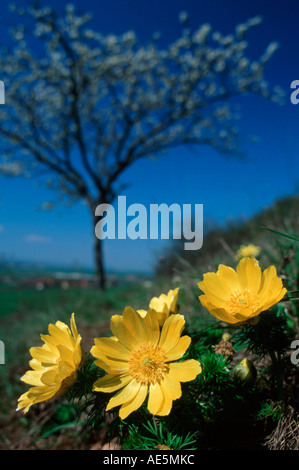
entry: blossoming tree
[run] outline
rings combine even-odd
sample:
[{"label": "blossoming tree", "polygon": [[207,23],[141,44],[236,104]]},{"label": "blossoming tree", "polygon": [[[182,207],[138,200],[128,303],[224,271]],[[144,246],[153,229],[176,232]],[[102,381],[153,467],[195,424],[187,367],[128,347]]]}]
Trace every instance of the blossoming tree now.
[{"label": "blossoming tree", "polygon": [[[279,99],[279,90],[270,87],[264,78],[264,67],[276,48],[276,43],[271,43],[263,55],[254,61],[246,55],[248,44],[246,38],[247,30],[261,21],[259,17],[237,26],[234,33],[224,36],[205,24],[194,31],[189,27],[187,14],[181,14],[182,35],[165,48],[159,47],[159,39],[156,34],[145,44],[140,44],[132,30],[120,36],[102,34],[89,28],[90,15],[86,14],[77,15],[73,6],[68,5],[61,16],[51,8],[38,6],[22,9],[15,7],[15,12],[23,16],[23,24],[12,29],[12,43],[1,48],[0,63],[1,77],[6,87],[6,105],[0,108],[0,130],[1,138],[0,171],[7,175],[37,176],[44,179],[50,187],[57,190],[62,202],[73,203],[80,200],[85,202],[91,211],[92,223],[96,223],[95,208],[101,203],[112,203],[121,191],[120,175],[137,160],[177,146],[186,145],[209,145],[224,153],[236,153],[239,149],[230,98],[247,93],[255,93],[272,100]],[[106,282],[101,240],[95,237],[95,262],[99,287],[104,288]]]}]

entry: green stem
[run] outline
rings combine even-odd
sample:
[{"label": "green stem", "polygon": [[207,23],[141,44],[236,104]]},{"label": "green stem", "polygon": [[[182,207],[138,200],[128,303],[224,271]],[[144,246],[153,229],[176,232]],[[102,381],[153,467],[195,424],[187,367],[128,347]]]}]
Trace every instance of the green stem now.
[{"label": "green stem", "polygon": [[269,351],[269,355],[270,355],[274,371],[276,383],[277,393],[277,400],[282,402],[283,398],[283,379],[281,365],[280,356],[278,353],[276,357],[275,352]]},{"label": "green stem", "polygon": [[215,327],[216,326],[221,323],[220,319],[219,321],[215,322],[208,326],[197,332],[196,335],[193,336],[194,339],[199,338],[202,334],[203,333],[210,329],[211,328]]}]

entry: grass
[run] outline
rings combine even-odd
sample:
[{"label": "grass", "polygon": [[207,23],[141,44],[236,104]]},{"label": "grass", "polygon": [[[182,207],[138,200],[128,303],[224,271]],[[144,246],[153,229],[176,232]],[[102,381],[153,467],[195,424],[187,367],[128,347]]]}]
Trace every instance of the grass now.
[{"label": "grass", "polygon": [[19,294],[13,291],[8,291],[7,289],[1,288],[0,289],[0,317],[2,317],[9,314],[13,312],[17,309],[19,302]]},{"label": "grass", "polygon": [[64,316],[63,311],[66,311],[66,315],[75,310],[81,313],[86,320],[97,320],[98,316],[102,321],[107,320],[106,309],[109,315],[110,310],[122,308],[125,302],[135,296],[141,293],[142,298],[142,288],[134,286],[131,287],[124,286],[120,287],[108,288],[105,293],[91,287],[77,288],[75,287],[64,290],[59,287],[50,288],[39,291],[34,289],[0,288],[0,317],[4,317],[13,313],[21,313],[30,315],[31,313],[43,310],[45,312],[52,312],[56,310]]}]

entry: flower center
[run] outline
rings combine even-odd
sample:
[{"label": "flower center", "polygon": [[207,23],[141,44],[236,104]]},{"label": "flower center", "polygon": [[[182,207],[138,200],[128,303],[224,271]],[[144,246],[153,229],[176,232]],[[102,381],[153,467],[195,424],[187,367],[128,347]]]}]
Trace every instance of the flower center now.
[{"label": "flower center", "polygon": [[259,309],[260,305],[260,302],[257,294],[253,293],[250,289],[247,288],[242,291],[238,290],[233,293],[230,298],[227,304],[228,310],[229,308],[230,313],[235,314],[233,313],[238,313],[245,309],[250,311],[252,313]]},{"label": "flower center", "polygon": [[147,385],[156,383],[161,381],[169,369],[167,364],[165,363],[166,359],[166,355],[161,347],[151,342],[145,342],[147,343],[142,343],[131,352],[129,359],[129,372],[131,376],[139,382]]}]

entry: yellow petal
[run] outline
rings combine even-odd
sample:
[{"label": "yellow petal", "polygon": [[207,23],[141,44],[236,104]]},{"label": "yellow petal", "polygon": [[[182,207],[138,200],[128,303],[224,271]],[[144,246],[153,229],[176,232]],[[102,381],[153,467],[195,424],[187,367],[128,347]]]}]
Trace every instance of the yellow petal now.
[{"label": "yellow petal", "polygon": [[40,387],[35,387],[29,390],[28,394],[28,398],[30,398],[31,399],[33,403],[39,403],[43,401],[48,400],[52,398],[56,395],[59,390],[59,385],[56,383],[49,387],[44,386]]},{"label": "yellow petal", "polygon": [[171,380],[164,382],[164,379],[159,385],[158,381],[156,384],[150,385],[149,392],[148,408],[151,413],[155,415],[164,416],[168,415],[171,411],[173,399],[172,396],[179,398],[180,394],[180,385],[176,384],[174,388],[173,392],[171,392],[170,383],[175,384]]},{"label": "yellow petal", "polygon": [[249,288],[253,292],[257,293],[260,288],[261,279],[262,275],[261,269],[257,260],[253,257],[249,258],[247,257],[242,259],[241,259],[236,269],[240,283],[242,288]]},{"label": "yellow petal", "polygon": [[71,335],[69,328],[64,323],[60,322],[56,322],[55,326],[54,324],[49,324],[48,329],[50,335],[54,338],[58,345],[59,344],[63,344],[67,346],[68,347],[73,348],[74,344],[74,340]]},{"label": "yellow petal", "polygon": [[94,340],[96,348],[98,348],[101,357],[101,354],[105,354],[105,356],[110,357],[115,359],[119,359],[126,361],[129,359],[130,351],[121,344],[120,342],[110,338],[95,338]]},{"label": "yellow petal", "polygon": [[45,344],[46,342],[47,348],[47,349],[57,353],[56,346],[59,344],[56,338],[50,335],[45,335],[41,334],[40,337]]},{"label": "yellow petal", "polygon": [[72,333],[75,339],[77,338],[78,334],[77,327],[75,321],[75,317],[74,313],[72,313],[70,323]]},{"label": "yellow petal", "polygon": [[190,337],[185,335],[180,338],[175,346],[167,352],[167,357],[166,362],[177,360],[182,358],[189,346],[191,342],[191,338]]},{"label": "yellow petal", "polygon": [[175,289],[169,291],[167,295],[167,299],[170,312],[175,313],[177,313],[178,309],[177,301],[179,292],[179,288],[175,288]]},{"label": "yellow petal", "polygon": [[41,380],[44,385],[53,386],[57,385],[58,382],[55,380],[57,375],[57,369],[50,369],[52,370],[48,370],[41,376]]},{"label": "yellow petal", "polygon": [[85,354],[80,344],[81,340],[81,336],[79,334],[76,339],[76,342],[74,347],[73,356],[73,360],[76,367],[77,368],[79,368],[82,364],[84,361]]},{"label": "yellow petal", "polygon": [[219,265],[217,273],[218,277],[222,279],[221,280],[223,284],[228,291],[232,291],[240,289],[240,283],[236,271],[232,268],[228,266],[223,265]]},{"label": "yellow petal", "polygon": [[163,392],[164,391],[168,394],[171,399],[171,400],[175,400],[181,397],[182,393],[180,382],[180,380],[172,374],[173,375],[167,374],[166,374],[161,382],[161,387]]},{"label": "yellow petal", "polygon": [[113,315],[111,318],[110,328],[114,336],[116,336],[122,345],[126,347],[129,351],[133,349],[137,346],[139,342],[128,330],[124,323],[124,321],[123,316],[119,315]]},{"label": "yellow petal", "polygon": [[43,385],[42,384],[41,379],[42,371],[33,371],[29,370],[22,376],[20,380],[30,385],[39,386]]},{"label": "yellow petal", "polygon": [[128,384],[132,379],[129,375],[111,374],[110,374],[98,379],[93,385],[94,392],[95,391],[99,392],[110,393],[116,391],[122,388]]},{"label": "yellow petal", "polygon": [[149,410],[151,414],[156,415],[158,410],[161,408],[164,402],[164,398],[162,390],[159,383],[157,382],[149,386],[149,390],[148,409]]},{"label": "yellow petal", "polygon": [[168,317],[164,324],[162,328],[159,344],[167,354],[172,349],[176,346],[178,342],[185,325],[185,320],[183,315],[177,314],[173,314]]},{"label": "yellow petal", "polygon": [[30,367],[34,370],[39,370],[44,369],[44,367],[41,363],[41,362],[34,358],[32,358],[29,362]]},{"label": "yellow petal", "polygon": [[210,293],[212,294],[220,300],[228,300],[228,299],[231,294],[231,289],[229,290],[227,289],[227,285],[223,283],[223,279],[216,273],[211,273],[206,273],[203,277],[203,281],[200,283],[198,283],[198,287],[205,293]]},{"label": "yellow petal", "polygon": [[282,288],[279,292],[277,296],[271,299],[263,305],[263,310],[267,310],[268,309],[280,301],[284,296],[287,292],[287,290],[286,288]]},{"label": "yellow petal", "polygon": [[130,307],[126,307],[123,313],[123,318],[124,324],[127,329],[132,336],[138,338],[139,343],[148,341],[148,333],[145,324],[144,320],[145,316],[143,317]]},{"label": "yellow petal", "polygon": [[153,297],[150,302],[149,307],[152,309],[157,311],[158,312],[166,312],[168,311],[168,307],[166,301],[167,299],[165,295],[164,294],[164,299],[161,294],[160,298],[156,297]]},{"label": "yellow petal", "polygon": [[119,411],[119,415],[121,419],[124,419],[130,414],[136,410],[140,408],[146,398],[148,390],[148,386],[144,384],[142,384],[139,389],[134,398],[128,402],[124,403],[121,407]]},{"label": "yellow petal", "polygon": [[275,267],[273,266],[269,266],[268,268],[264,270],[261,281],[259,293],[260,297],[264,298],[268,296],[269,295],[269,291],[271,290],[273,285],[277,279],[279,280],[280,288],[282,288],[282,283],[281,279],[277,277],[277,272]]},{"label": "yellow petal", "polygon": [[63,345],[58,345],[57,348],[59,352],[60,356],[60,361],[67,363],[68,363],[74,370],[75,366],[73,358],[73,351],[72,351]]},{"label": "yellow petal", "polygon": [[209,302],[209,297],[205,295],[201,296],[199,296],[199,299],[203,306],[216,318],[221,321],[228,323],[235,323],[237,322],[230,313],[229,313],[223,308],[219,308]]},{"label": "yellow petal", "polygon": [[141,386],[141,384],[134,379],[132,379],[127,385],[116,393],[109,401],[106,408],[106,412],[113,408],[123,404],[132,400],[135,398]]},{"label": "yellow petal", "polygon": [[57,372],[57,376],[58,374],[57,380],[63,380],[74,373],[76,369],[74,365],[69,364],[69,363],[64,361],[60,361],[58,365]]},{"label": "yellow petal", "polygon": [[17,410],[24,408],[24,412],[26,413],[32,405],[48,400],[52,398],[57,394],[59,388],[56,383],[54,386],[50,387],[43,386],[39,387],[34,387],[20,397],[18,401],[18,406]]},{"label": "yellow petal", "polygon": [[163,396],[163,400],[161,405],[159,409],[157,410],[156,414],[159,416],[165,416],[169,415],[170,412],[172,407],[173,401],[172,397],[171,390],[169,390],[167,386],[166,387],[163,380],[160,385]]},{"label": "yellow petal", "polygon": [[[96,353],[98,358],[95,362],[96,365],[104,370],[109,373],[113,374],[117,374],[117,373],[121,374],[125,373],[128,369],[129,368],[128,361],[123,361],[109,358],[103,354],[101,356],[97,349]],[[95,356],[94,352],[93,352],[95,347],[91,348],[91,353]]]},{"label": "yellow petal", "polygon": [[160,334],[160,329],[157,312],[155,310],[149,309],[147,314],[144,319],[144,323],[147,333],[147,340],[153,343],[153,344],[157,344],[159,340]]},{"label": "yellow petal", "polygon": [[183,361],[182,362],[174,363],[169,364],[169,377],[175,377],[178,381],[183,382],[187,382],[193,380],[202,372],[202,368],[200,362],[193,359],[189,360]]},{"label": "yellow petal", "polygon": [[143,319],[147,313],[147,310],[145,310],[139,309],[141,310],[137,310],[138,314],[140,314],[140,315]]},{"label": "yellow petal", "polygon": [[239,323],[243,323],[249,321],[260,313],[264,310],[262,307],[257,310],[253,312],[248,308],[244,308],[239,312],[233,314],[233,318],[235,319],[235,324]]},{"label": "yellow petal", "polygon": [[56,362],[58,355],[53,353],[53,352],[47,350],[43,347],[31,347],[29,351],[32,357],[41,362],[47,364],[52,364]]},{"label": "yellow petal", "polygon": [[[217,297],[205,287],[204,289],[201,287],[200,286],[201,290],[205,291],[205,298],[208,299],[209,303],[213,304],[215,308],[225,308],[227,300],[221,299],[218,297]],[[198,297],[201,299],[203,296]]]}]

